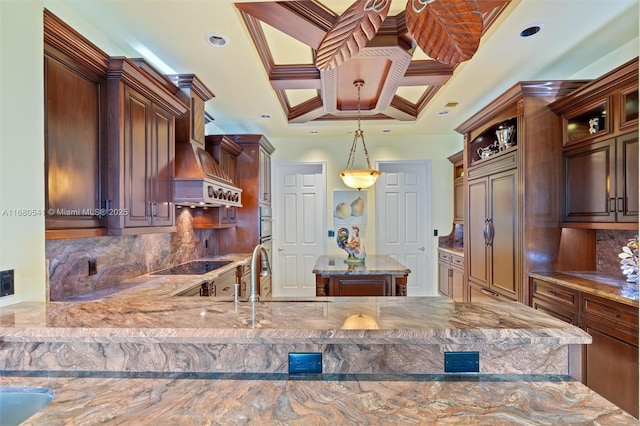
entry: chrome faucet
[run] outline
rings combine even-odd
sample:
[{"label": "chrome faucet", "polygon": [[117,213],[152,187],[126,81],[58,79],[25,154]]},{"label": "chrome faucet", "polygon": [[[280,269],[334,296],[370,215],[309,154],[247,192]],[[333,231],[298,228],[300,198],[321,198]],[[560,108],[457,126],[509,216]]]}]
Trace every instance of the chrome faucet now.
[{"label": "chrome faucet", "polygon": [[261,265],[261,271],[260,275],[265,276],[269,275],[271,271],[268,259],[268,254],[264,246],[259,243],[254,249],[252,254],[251,261],[251,265],[250,288],[249,302],[255,302],[259,301],[259,297],[257,289],[258,285],[258,258],[260,254],[262,254]]}]

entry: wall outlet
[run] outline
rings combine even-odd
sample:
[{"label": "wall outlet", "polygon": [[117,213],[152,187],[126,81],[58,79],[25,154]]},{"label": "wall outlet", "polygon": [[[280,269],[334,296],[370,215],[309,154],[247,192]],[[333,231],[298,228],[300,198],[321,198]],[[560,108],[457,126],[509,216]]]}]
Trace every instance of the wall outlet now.
[{"label": "wall outlet", "polygon": [[4,296],[13,295],[14,293],[14,270],[6,270],[4,271],[0,271],[0,297]]},{"label": "wall outlet", "polygon": [[322,353],[316,352],[302,352],[298,353],[288,353],[289,363],[289,374],[318,374],[322,373]]},{"label": "wall outlet", "polygon": [[444,367],[445,373],[479,373],[479,352],[468,351],[470,352],[444,352]]},{"label": "wall outlet", "polygon": [[88,262],[88,275],[93,275],[97,274],[97,263],[96,259],[89,259]]}]

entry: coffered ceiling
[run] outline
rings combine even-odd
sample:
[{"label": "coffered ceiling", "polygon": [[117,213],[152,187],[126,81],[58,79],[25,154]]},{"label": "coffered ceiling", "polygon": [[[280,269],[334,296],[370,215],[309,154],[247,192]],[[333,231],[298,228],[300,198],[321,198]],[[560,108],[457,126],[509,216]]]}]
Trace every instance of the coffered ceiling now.
[{"label": "coffered ceiling", "polygon": [[[354,87],[354,81],[363,81],[361,96],[362,116],[376,120],[390,120],[414,121],[436,93],[452,76],[458,61],[448,60],[441,62],[425,55],[415,41],[421,33],[415,34],[409,29],[407,14],[402,1],[396,1],[390,14],[391,0],[357,0],[347,9],[351,1],[331,5],[335,10],[317,0],[278,2],[240,2],[236,4],[250,33],[251,39],[261,59],[270,83],[278,98],[289,123],[305,123],[316,120],[340,120],[357,118],[357,91]],[[423,14],[443,2],[448,8],[443,18],[456,22],[447,26],[448,32],[422,31],[431,33],[426,38],[440,39],[446,48],[455,43],[455,36],[474,39],[475,44],[508,4],[508,0],[485,1],[478,3],[466,0],[444,0],[428,3],[409,0],[407,7],[424,5]],[[300,43],[297,47],[301,52],[295,63],[277,63],[273,55],[286,35]],[[306,89],[309,97],[293,104],[288,93]],[[406,99],[399,93],[399,89],[407,89],[413,100]],[[477,28],[466,24],[470,17],[477,18]],[[433,27],[441,26],[441,20],[433,19]],[[458,5],[467,7],[467,13]],[[293,59],[293,54],[284,56]]]},{"label": "coffered ceiling", "polygon": [[[44,5],[112,56],[143,57],[165,73],[192,73],[197,75],[216,96],[206,104],[207,113],[215,120],[206,127],[209,133],[260,133],[272,138],[288,137],[297,138],[315,135],[343,137],[354,130],[357,90],[353,85],[354,79],[363,79],[362,97],[363,123],[368,135],[423,135],[448,133],[517,81],[560,78],[590,78],[588,66],[624,45],[638,47],[638,0],[476,0],[484,23],[478,49],[472,58],[456,65],[436,62],[415,45],[415,37],[406,31],[405,16],[406,0],[391,0],[390,8],[375,37],[354,57],[343,61],[333,70],[320,70],[314,65],[318,42],[355,0],[307,0],[276,3],[272,1],[194,0],[81,0],[44,0]],[[521,38],[518,33],[534,24],[543,29],[533,37]],[[227,39],[225,47],[215,47],[208,42],[212,34],[216,40]]]}]

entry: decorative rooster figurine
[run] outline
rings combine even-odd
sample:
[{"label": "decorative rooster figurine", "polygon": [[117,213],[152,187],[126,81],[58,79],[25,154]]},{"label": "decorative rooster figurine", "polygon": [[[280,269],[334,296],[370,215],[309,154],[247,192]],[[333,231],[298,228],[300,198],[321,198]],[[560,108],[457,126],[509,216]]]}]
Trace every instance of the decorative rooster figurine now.
[{"label": "decorative rooster figurine", "polygon": [[344,260],[345,263],[364,263],[366,255],[364,247],[361,243],[359,235],[359,227],[355,226],[352,226],[353,232],[353,236],[349,239],[349,230],[346,228],[341,228],[338,230],[336,239],[338,247],[346,251],[348,255],[347,259]]}]

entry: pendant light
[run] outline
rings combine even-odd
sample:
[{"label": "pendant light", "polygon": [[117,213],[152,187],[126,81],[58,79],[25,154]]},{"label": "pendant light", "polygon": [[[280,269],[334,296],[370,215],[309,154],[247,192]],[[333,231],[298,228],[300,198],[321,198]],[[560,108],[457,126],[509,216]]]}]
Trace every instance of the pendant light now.
[{"label": "pendant light", "polygon": [[[362,131],[360,125],[361,118],[360,103],[360,94],[361,88],[364,84],[364,80],[355,80],[354,85],[358,91],[357,111],[358,123],[358,128],[355,133],[352,146],[349,155],[346,168],[339,174],[346,186],[359,190],[370,187],[375,184],[380,172],[372,168],[370,162]],[[362,142],[363,147],[368,169],[354,169],[355,156],[358,140],[359,138]]]}]

